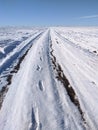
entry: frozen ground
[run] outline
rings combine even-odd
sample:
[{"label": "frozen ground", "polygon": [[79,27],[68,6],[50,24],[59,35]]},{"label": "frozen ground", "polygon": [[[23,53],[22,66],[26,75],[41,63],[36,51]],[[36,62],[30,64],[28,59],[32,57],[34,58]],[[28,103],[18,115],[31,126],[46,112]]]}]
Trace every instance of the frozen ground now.
[{"label": "frozen ground", "polygon": [[98,130],[98,27],[63,27],[41,28],[11,28],[0,28],[0,130]]}]

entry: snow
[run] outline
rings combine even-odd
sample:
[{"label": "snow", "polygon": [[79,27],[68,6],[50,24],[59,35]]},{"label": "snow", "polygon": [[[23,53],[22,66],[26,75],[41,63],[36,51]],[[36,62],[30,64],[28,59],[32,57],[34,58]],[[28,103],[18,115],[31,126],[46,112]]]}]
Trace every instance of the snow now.
[{"label": "snow", "polygon": [[[63,130],[97,130],[98,128],[98,91],[98,55],[98,48],[97,44],[98,38],[98,27],[79,27],[52,27],[50,28],[36,28],[32,29],[28,28],[22,29],[24,28],[9,28],[1,29],[2,35],[1,41],[6,39],[8,40],[13,38],[15,42],[17,39],[14,35],[15,32],[22,32],[20,37],[17,34],[18,40],[22,37],[28,32],[29,33],[26,40],[20,40],[20,43],[13,49],[3,57],[0,60],[0,85],[1,91],[4,86],[8,87],[8,91],[4,92],[4,97],[0,111],[0,130]],[[15,67],[19,62],[21,67],[18,67],[17,72],[10,73]],[[7,79],[10,74],[12,75],[11,82],[10,84],[7,84],[8,80]],[[11,32],[8,38],[5,34]],[[9,66],[4,65],[10,62]],[[2,45],[6,48],[6,43]],[[11,46],[11,42],[9,42],[9,46]],[[11,62],[13,58],[15,62]],[[0,99],[2,94],[0,92]],[[17,58],[15,55],[18,53]],[[1,69],[4,67],[5,66],[5,69]]]},{"label": "snow", "polygon": [[0,47],[0,52],[4,54],[5,52],[4,53],[4,48]]}]

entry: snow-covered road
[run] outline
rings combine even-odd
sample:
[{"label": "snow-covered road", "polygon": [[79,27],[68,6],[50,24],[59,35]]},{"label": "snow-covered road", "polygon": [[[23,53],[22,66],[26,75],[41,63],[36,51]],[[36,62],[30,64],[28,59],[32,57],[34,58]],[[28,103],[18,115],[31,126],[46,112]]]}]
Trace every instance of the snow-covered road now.
[{"label": "snow-covered road", "polygon": [[[98,44],[96,43],[98,35],[98,28],[93,31],[93,35],[91,32],[92,28],[67,28],[53,27],[55,28],[42,29],[30,31],[28,38],[24,40],[11,51],[0,59],[0,130],[98,130],[98,69]],[[93,37],[95,42],[89,45],[89,37]],[[84,37],[85,45],[82,40]],[[87,40],[86,35],[88,38],[88,43]]]}]

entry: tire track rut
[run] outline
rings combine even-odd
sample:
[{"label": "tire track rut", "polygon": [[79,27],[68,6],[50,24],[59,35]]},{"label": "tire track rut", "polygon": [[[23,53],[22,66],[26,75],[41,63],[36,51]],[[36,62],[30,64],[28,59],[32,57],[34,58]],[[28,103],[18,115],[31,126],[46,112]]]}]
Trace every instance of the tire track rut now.
[{"label": "tire track rut", "polygon": [[[50,51],[51,49],[50,53],[53,66],[53,68],[56,72],[56,79],[61,82],[66,90],[67,93],[71,101],[77,108],[81,116],[82,122],[83,120],[83,126],[85,130],[86,128],[87,123],[84,116],[84,112],[83,112],[81,107],[80,104],[80,103],[75,91],[71,85],[69,81],[65,75],[60,65],[60,64],[57,63],[56,58],[53,53],[54,51],[52,47],[52,42],[50,45]],[[58,42],[57,43],[58,45]]]},{"label": "tire track rut", "polygon": [[[1,109],[4,99],[9,89],[9,85],[12,83],[12,79],[14,75],[14,73],[17,73],[20,68],[21,64],[26,56],[33,45],[32,43],[31,45],[27,51],[20,57],[17,63],[14,67],[13,70],[11,70],[9,75],[7,75],[7,80],[6,78],[7,84],[5,86],[4,85],[0,91],[0,109]],[[35,39],[32,40],[34,40],[40,36],[42,34],[38,35]]]}]

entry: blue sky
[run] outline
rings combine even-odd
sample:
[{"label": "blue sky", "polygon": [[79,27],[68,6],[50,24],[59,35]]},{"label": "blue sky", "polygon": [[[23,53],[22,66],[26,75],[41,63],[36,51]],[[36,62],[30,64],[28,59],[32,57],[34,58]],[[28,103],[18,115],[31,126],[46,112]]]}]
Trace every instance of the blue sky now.
[{"label": "blue sky", "polygon": [[19,26],[23,25],[26,26],[55,26],[59,25],[66,26],[74,26],[78,25],[85,26],[98,26],[98,0],[0,0],[0,26],[8,26],[6,25]]}]

